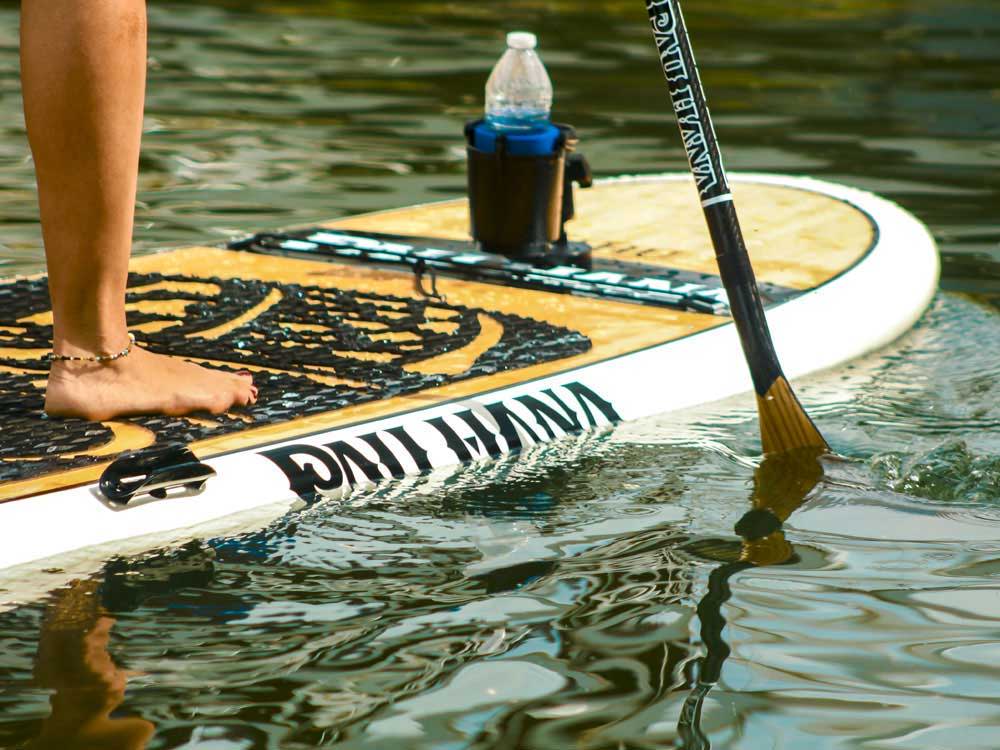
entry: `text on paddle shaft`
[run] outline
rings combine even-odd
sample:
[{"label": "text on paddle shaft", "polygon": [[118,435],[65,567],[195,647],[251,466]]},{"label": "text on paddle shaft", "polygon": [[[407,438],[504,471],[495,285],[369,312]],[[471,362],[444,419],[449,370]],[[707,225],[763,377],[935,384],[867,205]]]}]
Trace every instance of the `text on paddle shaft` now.
[{"label": "text on paddle shaft", "polygon": [[695,92],[700,89],[697,69],[692,60],[687,60],[683,52],[680,34],[684,24],[679,8],[672,0],[651,0],[647,4],[650,15],[652,29],[663,69],[670,88],[673,106],[676,113],[684,145],[701,198],[711,197],[711,191],[724,183],[725,178],[721,166],[713,160],[708,138],[715,134],[706,132],[705,121],[699,107],[705,105],[703,99],[700,106]]},{"label": "text on paddle shaft", "polygon": [[291,490],[307,501],[324,494],[335,494],[354,487],[426,471],[434,467],[499,456],[563,436],[579,433],[586,429],[622,421],[612,404],[578,381],[493,403],[479,403],[452,413],[404,426],[397,426],[319,445],[300,443],[261,451],[287,476]]}]

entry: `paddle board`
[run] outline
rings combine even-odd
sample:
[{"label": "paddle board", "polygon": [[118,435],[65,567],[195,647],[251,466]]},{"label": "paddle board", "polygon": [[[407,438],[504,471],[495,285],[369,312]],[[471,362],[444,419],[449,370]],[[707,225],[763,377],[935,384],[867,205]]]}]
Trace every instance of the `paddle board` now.
[{"label": "paddle board", "polygon": [[[569,238],[592,246],[593,267],[532,268],[479,253],[468,242],[468,203],[456,200],[342,219],[289,232],[254,235],[227,247],[190,247],[132,259],[127,302],[130,326],[142,346],[216,367],[252,371],[261,393],[257,406],[220,416],[140,417],[98,423],[48,418],[41,412],[52,323],[44,276],[0,280],[0,569],[47,564],[75,550],[132,551],[236,528],[259,515],[384,481],[512,453],[559,438],[750,391],[751,387],[692,180],[683,174],[606,179],[579,193]],[[806,178],[747,174],[733,176],[734,192],[780,360],[790,378],[835,366],[890,342],[913,325],[937,289],[938,259],[933,240],[921,222],[891,202],[857,189]],[[164,489],[128,497],[133,477],[148,470],[163,478]]]}]

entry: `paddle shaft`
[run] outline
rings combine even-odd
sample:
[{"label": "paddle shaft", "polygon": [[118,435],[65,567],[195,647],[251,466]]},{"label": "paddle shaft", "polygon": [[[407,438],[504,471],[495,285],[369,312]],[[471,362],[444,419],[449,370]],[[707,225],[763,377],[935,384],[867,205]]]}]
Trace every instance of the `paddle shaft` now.
[{"label": "paddle shaft", "polygon": [[699,194],[715,251],[720,273],[757,393],[763,396],[782,372],[771,340],[754,274],[740,227],[696,65],[688,38],[679,3],[675,0],[646,0],[654,36],[684,145]]},{"label": "paddle shaft", "polygon": [[764,453],[780,453],[808,446],[828,449],[827,444],[798,401],[784,376],[773,345],[756,281],[740,226],[678,0],[647,0],[647,11],[684,145],[695,181],[713,244],[721,279],[726,290],[733,320],[738,332],[757,396]]}]

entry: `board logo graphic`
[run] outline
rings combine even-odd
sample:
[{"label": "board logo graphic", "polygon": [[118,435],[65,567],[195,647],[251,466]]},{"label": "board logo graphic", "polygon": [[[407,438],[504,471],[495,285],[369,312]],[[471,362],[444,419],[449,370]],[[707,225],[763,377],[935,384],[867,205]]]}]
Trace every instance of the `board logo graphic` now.
[{"label": "board logo graphic", "polygon": [[293,492],[306,501],[313,501],[319,496],[341,493],[355,487],[373,484],[442,466],[501,456],[550,440],[621,421],[621,417],[611,403],[580,382],[572,382],[528,394],[488,403],[472,403],[449,414],[322,444],[298,443],[261,451],[261,455],[272,461],[285,475]]},{"label": "board logo graphic", "polygon": [[715,140],[714,132],[706,132],[700,110],[708,107],[695,93],[693,84],[698,80],[698,72],[693,60],[684,54],[678,30],[683,28],[683,18],[679,7],[671,0],[653,0],[646,5],[650,11],[651,25],[664,73],[668,82],[684,145],[701,198],[709,198],[712,190],[724,184],[725,176],[720,165],[713,161],[708,139]]},{"label": "board logo graphic", "polygon": [[4,440],[0,441],[0,484],[103,462],[127,451],[137,451],[165,442],[189,443],[361,404],[391,399],[434,387],[564,359],[590,350],[590,339],[576,331],[523,316],[416,297],[265,280],[147,273],[129,275],[129,324],[143,347],[188,358],[219,369],[251,369],[262,396],[255,406],[225,415],[198,414],[193,417],[141,416],[100,424],[79,420],[51,420],[43,417],[43,396],[52,336],[52,317],[45,279],[26,279],[0,285],[0,410],[4,415]]}]

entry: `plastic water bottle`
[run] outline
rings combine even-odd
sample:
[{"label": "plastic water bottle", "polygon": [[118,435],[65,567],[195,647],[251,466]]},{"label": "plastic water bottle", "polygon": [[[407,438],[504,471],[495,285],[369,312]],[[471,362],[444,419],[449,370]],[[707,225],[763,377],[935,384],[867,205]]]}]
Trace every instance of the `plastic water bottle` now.
[{"label": "plastic water bottle", "polygon": [[515,133],[542,129],[548,127],[553,95],[552,84],[543,63],[536,52],[537,37],[531,32],[512,32],[507,35],[507,49],[495,66],[486,84],[486,122],[494,131]]}]

